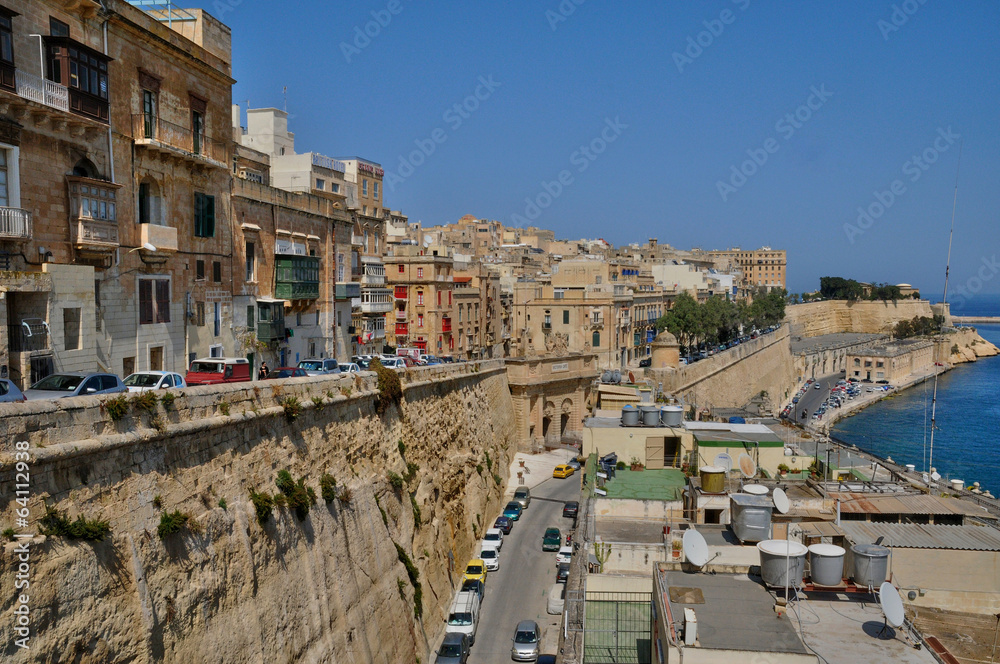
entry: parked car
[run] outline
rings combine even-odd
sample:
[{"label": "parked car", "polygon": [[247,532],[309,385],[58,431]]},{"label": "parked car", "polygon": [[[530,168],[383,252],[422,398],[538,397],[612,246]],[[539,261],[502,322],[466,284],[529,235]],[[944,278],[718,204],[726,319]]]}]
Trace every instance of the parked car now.
[{"label": "parked car", "polygon": [[472,592],[478,595],[480,602],[484,599],[485,593],[485,585],[483,581],[476,579],[468,579],[463,582],[461,587],[460,592]]},{"label": "parked car", "polygon": [[562,563],[558,565],[557,572],[556,583],[566,583],[568,579],[570,568],[570,563]]},{"label": "parked car", "polygon": [[573,467],[567,464],[560,464],[555,467],[553,474],[553,478],[566,478],[571,476],[575,473]]},{"label": "parked car", "polygon": [[510,501],[503,510],[503,516],[515,521],[519,520],[522,511],[522,507],[520,503],[516,501]]},{"label": "parked car", "polygon": [[339,369],[341,373],[356,373],[361,371],[361,367],[357,364],[352,362],[353,363],[343,363],[339,364]]},{"label": "parked car", "polygon": [[512,529],[513,521],[511,518],[504,516],[500,516],[496,518],[493,526],[502,531],[504,535],[509,535]]},{"label": "parked car", "polygon": [[638,365],[640,368],[644,368],[651,367],[651,358],[644,358],[640,360]]},{"label": "parked car", "polygon": [[582,466],[580,462],[576,459],[572,459],[566,464],[573,468],[576,471],[581,470]]},{"label": "parked car", "polygon": [[406,360],[407,358],[398,357],[394,358],[378,358],[383,367],[395,369],[404,369],[408,366]]},{"label": "parked car", "polygon": [[470,651],[467,634],[455,632],[450,632],[445,634],[444,640],[437,652],[435,660],[435,664],[466,664]]},{"label": "parked car", "polygon": [[534,621],[528,620],[518,622],[512,641],[511,658],[517,661],[535,661],[539,653],[540,631],[538,624]]},{"label": "parked car", "polygon": [[495,527],[493,528],[489,528],[484,535],[481,546],[484,548],[494,548],[498,550],[502,549],[503,541],[503,533],[501,529]]},{"label": "parked car", "polygon": [[530,505],[531,499],[530,491],[528,487],[518,487],[514,493],[513,500],[517,502],[521,505],[522,509],[526,509]]},{"label": "parked car", "polygon": [[309,375],[305,369],[294,367],[276,367],[267,377],[267,379],[292,378],[301,377],[305,377]]},{"label": "parked car", "polygon": [[308,376],[312,376],[332,374],[338,374],[342,371],[336,359],[330,358],[307,358],[299,362],[297,367],[304,370]]},{"label": "parked car", "polygon": [[579,509],[579,501],[569,501],[564,504],[563,511],[563,517],[576,519]]},{"label": "parked car", "polygon": [[562,614],[565,606],[565,597],[566,585],[557,583],[551,586],[547,598],[547,613],[554,615]]},{"label": "parked car", "polygon": [[560,547],[557,553],[556,557],[556,561],[557,565],[564,563],[570,563],[572,557],[573,549],[571,545],[565,545]]},{"label": "parked car", "polygon": [[476,558],[469,561],[462,578],[463,583],[467,580],[471,579],[476,580],[486,581],[487,571],[484,560],[480,558]]},{"label": "parked car", "polygon": [[485,565],[487,571],[498,571],[500,566],[499,559],[499,551],[495,548],[485,548],[481,550],[479,558],[484,561]]},{"label": "parked car", "polygon": [[27,400],[25,396],[18,387],[18,386],[8,379],[0,379],[0,403],[19,402],[23,402]]},{"label": "parked car", "polygon": [[49,376],[37,382],[24,392],[25,400],[34,400],[57,399],[87,395],[95,395],[127,392],[127,388],[117,375],[104,373],[58,373]]},{"label": "parked car", "polygon": [[[536,664],[556,664],[556,655],[552,654],[540,654],[536,660]],[[561,611],[558,613],[562,613]]]},{"label": "parked car", "polygon": [[129,375],[123,381],[129,392],[143,392],[151,390],[174,388],[182,388],[187,386],[185,379],[178,374],[162,371],[141,371]]},{"label": "parked car", "polygon": [[185,380],[188,386],[219,384],[237,382],[246,382],[251,380],[251,366],[246,358],[210,358],[195,359],[190,365]]},{"label": "parked car", "polygon": [[561,534],[560,529],[553,527],[545,529],[542,540],[542,551],[558,551],[562,543]]}]

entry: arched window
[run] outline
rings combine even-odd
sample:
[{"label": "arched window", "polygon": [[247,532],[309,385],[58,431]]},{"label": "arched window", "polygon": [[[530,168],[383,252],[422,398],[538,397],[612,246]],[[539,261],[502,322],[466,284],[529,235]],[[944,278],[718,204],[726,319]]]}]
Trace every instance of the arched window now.
[{"label": "arched window", "polygon": [[600,347],[600,331],[594,331],[592,335],[592,347],[596,348]]},{"label": "arched window", "polygon": [[100,175],[95,165],[89,159],[83,158],[77,162],[72,171],[72,175],[78,177],[82,177],[94,179],[100,179]]},{"label": "arched window", "polygon": [[164,225],[163,202],[159,187],[156,181],[148,177],[142,180],[139,184],[138,193],[138,221],[143,224]]}]

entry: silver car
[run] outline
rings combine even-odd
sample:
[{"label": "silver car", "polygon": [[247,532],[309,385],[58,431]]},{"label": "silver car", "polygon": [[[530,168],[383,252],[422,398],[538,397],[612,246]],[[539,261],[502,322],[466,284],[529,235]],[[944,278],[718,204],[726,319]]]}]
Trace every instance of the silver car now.
[{"label": "silver car", "polygon": [[337,360],[333,358],[308,358],[299,362],[297,367],[305,370],[307,375],[312,376],[335,374],[341,373]]},{"label": "silver car", "polygon": [[435,664],[464,664],[468,661],[469,651],[468,637],[462,633],[450,632],[446,634],[434,660]]},{"label": "silver car", "polygon": [[183,388],[187,386],[183,377],[176,373],[161,371],[141,371],[129,375],[123,381],[129,392],[143,392],[151,390],[174,388]]},{"label": "silver car", "polygon": [[57,373],[49,376],[37,382],[24,392],[26,399],[32,400],[58,399],[79,396],[127,392],[127,388],[117,375],[105,373]]},{"label": "silver car", "polygon": [[540,632],[538,624],[534,621],[528,620],[518,622],[512,642],[511,656],[514,661],[535,661],[539,655]]},{"label": "silver car", "polygon": [[11,381],[7,379],[0,379],[0,403],[17,402],[21,402],[26,401],[26,398],[19,388]]}]

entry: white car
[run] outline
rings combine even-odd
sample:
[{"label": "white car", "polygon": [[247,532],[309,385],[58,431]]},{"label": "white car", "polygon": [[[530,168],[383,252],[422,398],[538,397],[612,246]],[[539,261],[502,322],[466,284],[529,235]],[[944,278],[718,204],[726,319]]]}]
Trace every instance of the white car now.
[{"label": "white car", "polygon": [[339,364],[339,368],[341,373],[356,373],[361,371],[360,365],[353,363],[343,363]]},{"label": "white car", "polygon": [[405,369],[406,365],[405,361],[401,358],[389,358],[381,359],[380,361],[383,367],[387,368],[400,369]]},{"label": "white car", "polygon": [[135,393],[163,389],[188,387],[185,380],[182,376],[176,373],[161,371],[139,371],[131,374],[124,379],[124,383],[129,393]]},{"label": "white car", "polygon": [[486,548],[481,550],[479,558],[484,561],[487,571],[494,571],[499,570],[499,553],[497,549],[493,548]]},{"label": "white car", "polygon": [[485,549],[488,548],[493,548],[499,550],[502,548],[503,540],[503,532],[498,528],[488,528],[481,543],[481,548]]},{"label": "white car", "polygon": [[572,546],[562,546],[558,551],[556,557],[556,564],[558,565],[562,563],[570,563],[571,561],[573,551]]}]

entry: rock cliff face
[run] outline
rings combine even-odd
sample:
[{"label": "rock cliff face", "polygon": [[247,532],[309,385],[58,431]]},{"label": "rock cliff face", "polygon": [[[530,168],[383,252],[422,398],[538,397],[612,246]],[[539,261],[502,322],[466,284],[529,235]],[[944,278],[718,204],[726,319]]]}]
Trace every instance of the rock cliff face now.
[{"label": "rock cliff face", "polygon": [[983,357],[992,357],[1000,354],[1000,349],[995,345],[980,336],[974,328],[960,328],[952,332],[933,338],[936,344],[935,357],[938,361],[945,361],[951,364],[958,364],[968,362],[974,362]]},{"label": "rock cliff face", "polygon": [[894,324],[902,320],[910,320],[917,316],[934,316],[929,302],[922,300],[901,300],[897,302],[866,301],[850,303],[845,301],[828,301],[799,304],[786,307],[786,322],[790,323],[792,337],[810,337],[843,332],[870,333],[876,334],[889,332]]},{"label": "rock cliff face", "polygon": [[[11,620],[0,622],[0,650],[4,662],[379,662],[424,662],[453,595],[449,559],[460,569],[500,501],[515,443],[513,413],[504,369],[498,361],[408,372],[403,401],[378,415],[374,378],[294,379],[283,384],[190,388],[166,411],[161,403],[152,414],[133,407],[116,423],[95,398],[0,406],[0,430],[11,444],[0,451],[0,526],[15,524],[13,440],[31,441],[31,521],[18,532],[37,532],[44,502],[70,514],[108,520],[112,534],[98,543],[39,536],[30,541],[31,650],[17,649]],[[251,489],[276,495],[275,476],[284,468],[316,491],[317,501],[301,521],[292,509],[277,506],[261,526],[249,496]],[[0,612],[9,617],[14,607],[15,543],[5,543],[0,554]],[[191,516],[190,526],[162,538],[156,533],[163,514],[176,510]],[[326,472],[336,479],[341,498],[327,502],[320,495],[319,478]],[[294,395],[303,409],[296,418],[285,400]],[[409,575],[403,560],[411,561],[416,580]]]}]

